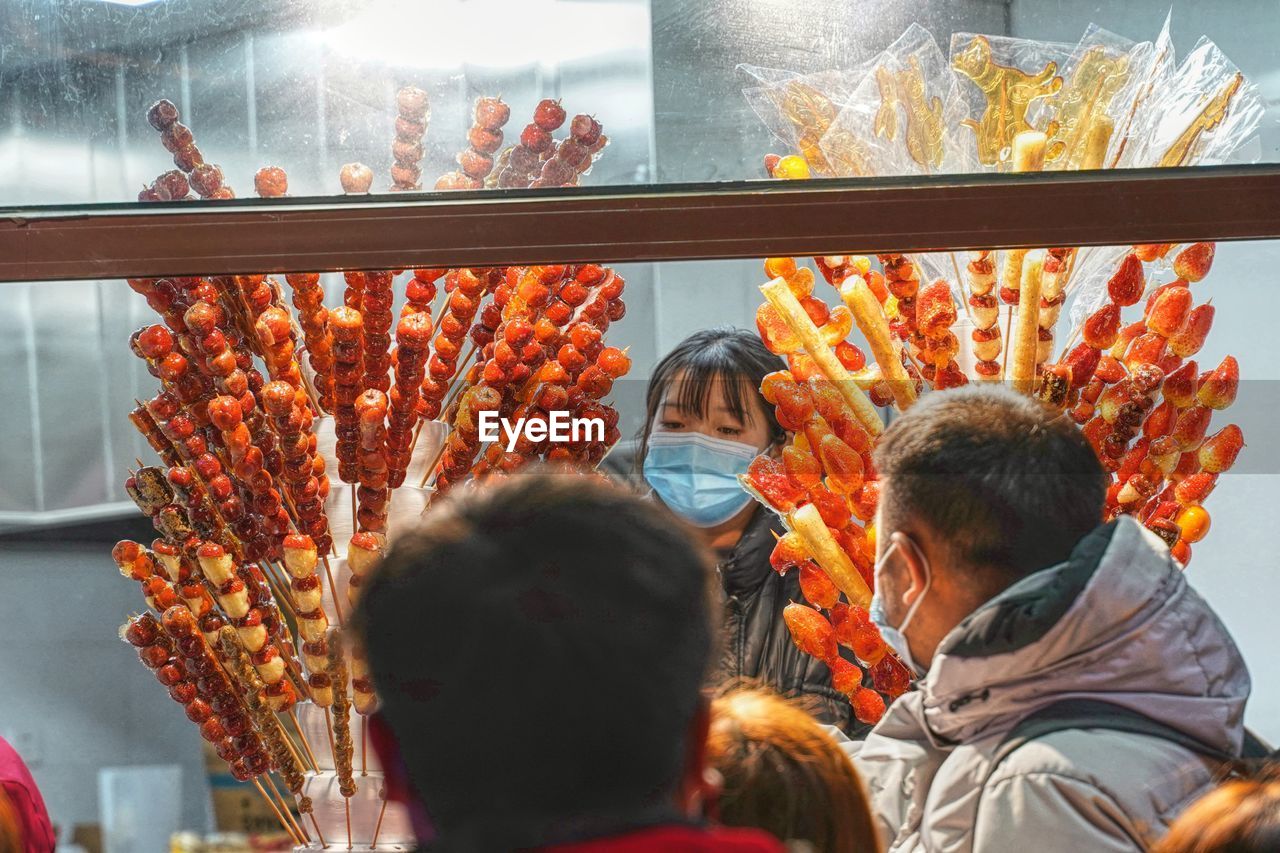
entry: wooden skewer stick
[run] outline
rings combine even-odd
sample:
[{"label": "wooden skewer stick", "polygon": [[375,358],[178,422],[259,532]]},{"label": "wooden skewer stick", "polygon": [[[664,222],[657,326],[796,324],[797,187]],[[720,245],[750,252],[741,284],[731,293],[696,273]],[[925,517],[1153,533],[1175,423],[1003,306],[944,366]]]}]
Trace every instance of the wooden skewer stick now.
[{"label": "wooden skewer stick", "polygon": [[318,764],[313,751],[296,715],[296,711],[291,707],[288,714],[293,723],[314,770],[318,773],[319,771]]},{"label": "wooden skewer stick", "polygon": [[457,369],[450,387],[446,393],[446,397],[442,404],[442,413],[447,410],[452,403],[471,383],[465,380],[465,373],[469,369],[471,360],[477,351],[477,346],[473,340],[464,356],[459,360]]},{"label": "wooden skewer stick", "polygon": [[[359,531],[357,511],[356,484],[350,484],[351,506],[351,512],[353,528],[352,529],[353,534]],[[336,594],[335,599],[336,602]]]},{"label": "wooden skewer stick", "polygon": [[286,729],[282,726],[277,718],[276,724],[282,740],[293,757],[297,761],[299,765],[305,768],[307,763],[293,742],[293,738],[289,736]]},{"label": "wooden skewer stick", "polygon": [[348,845],[347,850],[353,849],[350,813],[349,798],[344,797],[344,805],[346,820],[346,825]]},{"label": "wooden skewer stick", "polygon": [[371,847],[376,848],[381,827],[387,806],[387,802],[385,788],[379,791],[383,802],[377,820],[372,840]]},{"label": "wooden skewer stick", "polygon": [[334,604],[335,613],[340,627],[343,625],[343,617],[336,586],[330,564],[327,557],[321,558],[326,574]]},{"label": "wooden skewer stick", "polygon": [[251,780],[258,791],[274,812],[283,829],[291,836],[295,843],[302,845],[305,843],[292,828],[288,821],[286,821],[278,806],[267,793],[258,778],[255,777]]},{"label": "wooden skewer stick", "polygon": [[323,849],[328,849],[329,845],[325,839],[319,827],[313,812],[312,811],[309,815],[317,836],[318,837]]},{"label": "wooden skewer stick", "polygon": [[366,759],[367,751],[367,717],[361,715],[360,719],[361,727],[361,776],[367,776],[367,763]]},{"label": "wooden skewer stick", "polygon": [[299,824],[290,807],[287,800],[280,792],[270,774],[264,774],[263,778],[266,779],[266,786],[268,791],[275,796],[279,803],[286,818],[300,837],[304,839],[304,843],[310,843],[310,836],[303,827]]},{"label": "wooden skewer stick", "polygon": [[444,453],[446,446],[446,442],[442,441],[440,446],[430,463],[426,466],[423,478],[420,483],[420,488],[425,488],[441,459]]},{"label": "wooden skewer stick", "polygon": [[332,731],[333,727],[329,707],[324,708],[326,723],[326,730],[331,751],[331,759],[336,765],[336,748]]}]

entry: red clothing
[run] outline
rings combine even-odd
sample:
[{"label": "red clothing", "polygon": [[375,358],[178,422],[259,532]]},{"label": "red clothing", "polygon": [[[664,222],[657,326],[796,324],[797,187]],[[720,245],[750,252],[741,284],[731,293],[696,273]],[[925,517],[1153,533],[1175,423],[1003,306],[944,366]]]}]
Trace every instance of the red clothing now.
[{"label": "red clothing", "polygon": [[622,835],[542,848],[545,853],[658,853],[682,851],[693,853],[781,853],[785,847],[771,836],[761,831],[744,829],[679,825],[669,825],[649,828]]},{"label": "red clothing", "polygon": [[8,742],[0,737],[0,786],[19,822],[19,830],[25,853],[51,853],[55,846],[55,839],[51,823],[41,795],[26,765]]}]

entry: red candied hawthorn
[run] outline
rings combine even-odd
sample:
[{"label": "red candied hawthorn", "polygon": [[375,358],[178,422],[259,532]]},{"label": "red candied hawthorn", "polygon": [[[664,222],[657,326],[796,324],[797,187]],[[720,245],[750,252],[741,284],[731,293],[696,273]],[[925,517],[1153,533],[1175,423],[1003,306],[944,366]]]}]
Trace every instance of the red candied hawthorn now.
[{"label": "red candied hawthorn", "polygon": [[805,491],[790,479],[781,460],[765,456],[758,456],[750,463],[746,476],[751,485],[768,501],[771,507],[781,512],[791,512],[805,496]]}]

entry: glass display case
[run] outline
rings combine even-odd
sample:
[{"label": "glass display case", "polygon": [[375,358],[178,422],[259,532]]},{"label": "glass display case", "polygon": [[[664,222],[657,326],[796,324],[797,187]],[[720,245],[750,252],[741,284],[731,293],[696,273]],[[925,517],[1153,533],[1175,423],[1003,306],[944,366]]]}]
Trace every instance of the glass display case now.
[{"label": "glass display case", "polygon": [[[1029,0],[948,3],[737,0],[538,0],[534,2],[141,2],[18,0],[0,9],[0,274],[5,453],[0,458],[0,547],[14,601],[52,582],[85,626],[65,648],[81,649],[114,631],[124,594],[90,597],[106,551],[54,553],[48,544],[68,525],[124,524],[137,513],[122,483],[157,452],[128,416],[159,391],[155,365],[129,351],[133,331],[162,322],[154,282],[199,281],[249,300],[265,275],[291,324],[309,390],[318,394],[300,288],[319,286],[324,306],[343,306],[353,271],[388,274],[393,313],[414,310],[413,281],[438,282],[430,316],[440,322],[461,271],[496,269],[486,299],[512,269],[514,288],[530,270],[606,265],[627,287],[606,342],[625,351],[632,369],[602,397],[615,414],[619,460],[644,420],[645,379],[659,358],[694,330],[726,324],[771,333],[760,287],[780,278],[777,258],[795,258],[817,284],[806,306],[863,358],[842,365],[883,421],[898,407],[875,343],[840,286],[851,277],[875,281],[906,258],[926,285],[940,279],[955,312],[955,368],[969,380],[984,378],[982,362],[1047,396],[1052,365],[1066,365],[1136,246],[1142,297],[1179,278],[1218,314],[1197,361],[1205,371],[1234,355],[1243,379],[1235,405],[1212,424],[1238,423],[1250,445],[1212,497],[1214,530],[1196,556],[1194,583],[1219,608],[1259,675],[1269,668],[1264,591],[1280,592],[1255,510],[1277,487],[1269,423],[1276,405],[1269,324],[1277,306],[1269,275],[1280,263],[1280,64],[1258,32],[1278,25],[1263,3],[1159,5]],[[89,820],[81,763],[56,754],[48,772],[71,792],[57,804],[72,822]],[[413,443],[409,489],[432,485],[441,470],[453,385],[435,443]],[[1016,327],[1026,255],[1056,282],[1026,329]],[[125,717],[144,694],[147,719],[165,712],[148,673],[128,671],[129,697],[107,699]],[[1280,691],[1260,683],[1249,720],[1274,740]],[[142,728],[107,734],[103,761],[153,748]],[[24,731],[46,700],[33,673],[16,674],[32,701],[12,713]],[[904,350],[902,301],[912,294],[879,294],[886,325]],[[470,361],[455,351],[446,387],[495,356],[480,343]],[[271,356],[247,302],[246,341],[265,372]],[[1198,282],[1190,247],[1213,242],[1212,274]],[[164,718],[164,735],[192,751],[199,735]],[[998,289],[976,287],[972,265],[989,260]],[[38,627],[19,619],[13,640],[34,651]],[[1027,335],[1030,373],[1006,374]],[[920,385],[946,387],[947,357]],[[189,801],[184,822],[199,827],[206,816]],[[1080,404],[1068,377],[1064,412]],[[75,665],[86,685],[105,677]],[[1139,298],[1124,322],[1144,319]],[[355,513],[355,498],[327,515]],[[783,323],[774,341],[801,332]]]}]

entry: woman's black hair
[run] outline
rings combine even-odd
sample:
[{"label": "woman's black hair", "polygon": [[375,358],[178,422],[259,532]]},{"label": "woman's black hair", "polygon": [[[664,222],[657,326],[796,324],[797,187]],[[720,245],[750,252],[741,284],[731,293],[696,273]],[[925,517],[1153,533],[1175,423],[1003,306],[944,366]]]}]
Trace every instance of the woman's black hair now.
[{"label": "woman's black hair", "polygon": [[646,418],[637,436],[638,448],[636,468],[643,466],[647,445],[658,409],[677,375],[683,374],[675,402],[681,411],[701,414],[707,410],[712,386],[717,379],[724,379],[725,401],[733,415],[746,424],[752,423],[755,417],[751,400],[758,400],[765,415],[771,443],[781,442],[785,437],[785,431],[778,422],[772,407],[765,402],[759,391],[763,378],[769,373],[786,368],[785,363],[765,347],[756,333],[743,329],[724,326],[695,332],[680,343],[659,362],[652,374],[646,393]]}]

